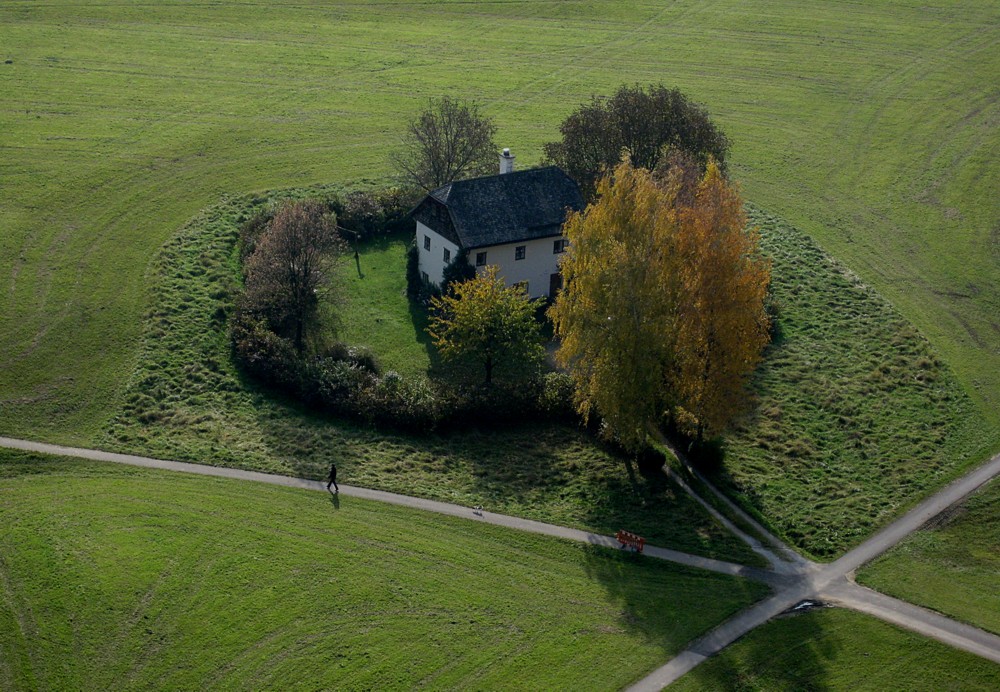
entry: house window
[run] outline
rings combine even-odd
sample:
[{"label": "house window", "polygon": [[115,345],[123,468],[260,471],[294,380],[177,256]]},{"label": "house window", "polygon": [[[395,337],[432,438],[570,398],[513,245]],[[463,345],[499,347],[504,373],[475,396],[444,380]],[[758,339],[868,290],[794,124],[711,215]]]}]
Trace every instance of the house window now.
[{"label": "house window", "polygon": [[515,260],[521,260],[525,259],[526,247],[525,245],[515,247]]},{"label": "house window", "polygon": [[556,254],[564,253],[569,243],[568,239],[563,238],[554,241],[553,246],[553,253]]},{"label": "house window", "polygon": [[529,288],[529,281],[520,281],[515,283],[514,283],[513,287],[522,289],[526,294],[530,295]]},{"label": "house window", "polygon": [[487,252],[476,252],[476,266],[485,266],[487,261]]},{"label": "house window", "polygon": [[446,247],[443,251],[443,259],[445,263],[449,263],[451,259],[451,253],[449,249],[447,248]]},{"label": "house window", "polygon": [[431,242],[430,237],[425,235],[423,245],[424,245],[424,249],[429,251],[431,246]]}]

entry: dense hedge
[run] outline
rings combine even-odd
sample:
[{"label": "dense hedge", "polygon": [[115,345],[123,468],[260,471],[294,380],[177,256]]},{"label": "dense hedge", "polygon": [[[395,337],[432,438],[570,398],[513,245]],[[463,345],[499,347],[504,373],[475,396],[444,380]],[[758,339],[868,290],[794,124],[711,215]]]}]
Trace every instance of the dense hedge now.
[{"label": "dense hedge", "polygon": [[490,386],[456,385],[442,381],[407,378],[392,370],[383,372],[372,352],[337,344],[318,355],[300,356],[288,341],[271,332],[264,322],[237,310],[232,319],[230,328],[236,359],[247,372],[274,389],[300,400],[318,410],[359,420],[369,424],[385,425],[413,432],[426,432],[467,427],[493,427],[540,420],[575,420],[576,415],[572,408],[572,383],[565,373],[549,373],[541,377],[517,383],[496,383]]}]

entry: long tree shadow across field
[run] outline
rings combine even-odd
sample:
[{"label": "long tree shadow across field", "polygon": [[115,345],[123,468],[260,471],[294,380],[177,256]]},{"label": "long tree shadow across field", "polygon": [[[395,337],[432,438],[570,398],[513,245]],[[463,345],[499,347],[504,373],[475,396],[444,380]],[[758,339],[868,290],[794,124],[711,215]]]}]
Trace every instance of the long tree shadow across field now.
[{"label": "long tree shadow across field", "polygon": [[[639,634],[648,641],[661,647],[666,655],[674,655],[694,639],[769,593],[769,588],[759,583],[671,564],[630,551],[620,551],[585,545],[582,549],[583,563],[589,577],[599,583],[606,592],[610,603],[618,609],[617,624],[623,630]],[[624,578],[626,564],[634,572],[638,569],[638,578]],[[693,601],[698,603],[697,608],[692,608]],[[705,592],[712,594],[705,599]]]},{"label": "long tree shadow across field", "polygon": [[[835,637],[827,636],[821,622],[807,607],[798,612],[791,612],[779,616],[759,630],[741,639],[737,645],[739,657],[728,656],[731,651],[713,657],[708,664],[696,669],[697,687],[701,689],[733,689],[735,681],[746,681],[747,689],[812,690],[825,690],[833,688],[829,669],[836,659],[841,647]],[[776,657],[785,660],[788,665],[775,665]],[[769,636],[765,632],[776,632]]]}]

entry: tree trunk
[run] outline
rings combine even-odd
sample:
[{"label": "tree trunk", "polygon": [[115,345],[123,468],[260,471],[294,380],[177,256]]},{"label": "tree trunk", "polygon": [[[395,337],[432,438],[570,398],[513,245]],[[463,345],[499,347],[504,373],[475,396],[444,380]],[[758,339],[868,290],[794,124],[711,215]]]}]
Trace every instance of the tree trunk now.
[{"label": "tree trunk", "polygon": [[297,319],[296,324],[295,345],[297,352],[301,354],[303,350],[304,345],[303,340],[303,319]]}]

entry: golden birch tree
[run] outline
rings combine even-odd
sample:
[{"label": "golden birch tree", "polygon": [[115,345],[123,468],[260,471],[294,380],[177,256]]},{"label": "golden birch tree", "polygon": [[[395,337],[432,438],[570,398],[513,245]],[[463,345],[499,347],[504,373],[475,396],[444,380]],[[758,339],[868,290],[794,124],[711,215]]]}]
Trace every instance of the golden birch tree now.
[{"label": "golden birch tree", "polygon": [[562,267],[566,285],[549,312],[562,343],[555,357],[575,380],[577,409],[587,418],[594,410],[603,418],[608,434],[632,449],[644,443],[648,424],[670,413],[692,433],[718,433],[738,408],[741,387],[758,362],[767,338],[767,322],[762,303],[769,279],[768,265],[758,256],[756,231],[744,229],[746,221],[739,196],[711,161],[692,194],[692,179],[685,171],[663,172],[658,178],[625,160],[597,184],[597,201],[568,219],[563,231],[571,243]]},{"label": "golden birch tree", "polygon": [[565,288],[560,292],[549,313],[561,342],[555,358],[574,378],[577,408],[586,419],[596,409],[604,420],[609,432],[627,446],[637,446],[645,437],[646,422],[657,418],[665,365],[670,358],[669,347],[674,317],[670,308],[676,274],[673,270],[677,215],[667,193],[655,184],[649,172],[624,162],[597,184],[598,202],[569,217],[563,231],[570,242],[568,252],[561,265]]},{"label": "golden birch tree", "polygon": [[759,255],[759,231],[749,226],[739,194],[722,175],[714,162],[709,162],[691,205],[682,207],[675,245],[678,257],[678,286],[672,367],[668,371],[666,385],[675,402],[674,417],[683,430],[700,438],[720,433],[738,411],[746,381],[760,361],[769,337],[764,302],[770,279],[770,264]]}]

